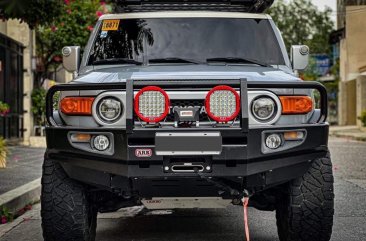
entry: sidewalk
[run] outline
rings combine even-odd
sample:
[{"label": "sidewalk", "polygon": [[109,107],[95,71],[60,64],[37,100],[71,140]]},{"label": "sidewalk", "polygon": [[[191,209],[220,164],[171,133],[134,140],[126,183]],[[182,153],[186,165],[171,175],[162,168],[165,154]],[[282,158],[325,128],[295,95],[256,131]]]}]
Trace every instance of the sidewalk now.
[{"label": "sidewalk", "polygon": [[0,169],[0,207],[6,207],[11,213],[15,213],[30,203],[39,201],[41,190],[40,179],[45,148],[33,148],[21,146],[11,146],[9,149],[9,154],[7,158],[7,167],[3,169]]},{"label": "sidewalk", "polygon": [[359,127],[355,126],[331,126],[329,132],[330,136],[340,137],[347,138],[360,141],[366,141],[366,131],[360,129]]},{"label": "sidewalk", "polygon": [[10,152],[7,158],[7,168],[3,169],[0,169],[0,195],[37,179],[41,177],[42,166],[45,149],[41,148],[34,148],[22,146],[10,146],[9,149]]}]

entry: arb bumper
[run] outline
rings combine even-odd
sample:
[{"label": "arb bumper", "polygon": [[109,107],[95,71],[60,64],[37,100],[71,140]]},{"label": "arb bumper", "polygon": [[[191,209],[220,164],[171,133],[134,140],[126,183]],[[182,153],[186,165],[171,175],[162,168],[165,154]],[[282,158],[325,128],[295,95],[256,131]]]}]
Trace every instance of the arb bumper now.
[{"label": "arb bumper", "polygon": [[[248,109],[242,107],[240,117],[240,126],[234,127],[168,128],[147,128],[135,126],[133,112],[133,94],[135,90],[148,84],[173,88],[185,89],[189,86],[200,88],[220,84],[213,81],[187,81],[148,81],[127,81],[127,84],[87,85],[63,85],[52,88],[48,94],[47,118],[50,125],[46,130],[47,136],[47,147],[46,158],[60,162],[67,173],[70,177],[97,187],[119,193],[132,194],[147,198],[152,197],[207,197],[220,195],[230,197],[236,193],[227,190],[223,193],[217,193],[223,189],[241,190],[250,188],[253,192],[263,190],[288,181],[304,174],[314,159],[327,156],[328,126],[325,122],[327,101],[326,92],[323,86],[317,83],[310,82],[288,83],[277,83],[267,82],[251,83],[244,80],[233,80],[224,82],[239,90],[241,95],[242,106],[246,106],[245,102],[248,88],[299,88],[303,89],[307,88],[316,89],[320,92],[320,117],[317,123],[286,126],[276,125],[264,125],[249,127],[248,122]],[[125,129],[105,127],[95,128],[87,128],[64,126],[57,125],[53,118],[52,99],[55,91],[74,90],[94,90],[92,89],[126,90],[127,102],[126,113],[127,125]],[[70,139],[71,133],[86,133],[94,135],[102,134],[109,137],[113,148],[108,155],[102,155],[95,152],[91,153],[75,147]],[[302,138],[297,142],[290,141],[293,146],[275,151],[266,150],[265,146],[266,138],[273,134],[280,134],[291,133],[301,133]]]}]

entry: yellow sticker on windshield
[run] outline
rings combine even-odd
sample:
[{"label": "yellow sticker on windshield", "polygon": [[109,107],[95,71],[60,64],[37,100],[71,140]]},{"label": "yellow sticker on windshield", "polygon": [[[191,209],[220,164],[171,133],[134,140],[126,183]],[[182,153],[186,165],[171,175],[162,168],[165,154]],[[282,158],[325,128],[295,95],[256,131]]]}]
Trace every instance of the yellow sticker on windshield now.
[{"label": "yellow sticker on windshield", "polygon": [[103,23],[102,27],[102,31],[113,31],[118,30],[120,20],[104,20]]}]

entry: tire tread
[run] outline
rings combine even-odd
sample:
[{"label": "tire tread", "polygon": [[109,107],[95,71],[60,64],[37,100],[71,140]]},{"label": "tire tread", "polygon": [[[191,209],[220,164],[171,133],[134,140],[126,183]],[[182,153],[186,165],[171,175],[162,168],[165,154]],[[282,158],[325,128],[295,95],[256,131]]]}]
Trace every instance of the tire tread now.
[{"label": "tire tread", "polygon": [[[42,205],[41,211],[43,234],[44,240],[49,241],[57,241],[61,240],[78,241],[85,240],[90,241],[95,240],[95,235],[96,221],[96,212],[90,213],[90,207],[85,188],[83,185],[69,178],[59,163],[54,162],[45,158],[43,166],[42,184],[41,207]],[[90,223],[90,215],[95,215]]]},{"label": "tire tread", "polygon": [[332,172],[332,165],[329,153],[326,157],[314,160],[308,171],[300,178],[294,180],[284,187],[284,191],[279,200],[276,212],[277,224],[279,237],[281,241],[329,241],[331,237],[333,223],[334,207],[334,180]]}]

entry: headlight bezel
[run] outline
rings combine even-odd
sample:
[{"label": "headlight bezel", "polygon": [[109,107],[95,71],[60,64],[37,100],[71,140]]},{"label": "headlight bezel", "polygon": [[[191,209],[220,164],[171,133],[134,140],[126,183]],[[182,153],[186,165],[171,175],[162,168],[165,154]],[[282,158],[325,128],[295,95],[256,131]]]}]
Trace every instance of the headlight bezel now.
[{"label": "headlight bezel", "polygon": [[[124,110],[124,106],[121,100],[113,96],[106,96],[98,100],[96,107],[96,112],[98,116],[103,122],[111,124],[116,122],[120,119],[122,114]],[[101,107],[104,101],[106,101],[109,100],[116,101],[119,105],[119,109],[118,114],[114,117],[109,119],[102,114]]]},{"label": "headlight bezel", "polygon": [[[122,127],[122,128],[126,126],[126,94],[125,92],[117,91],[103,91],[105,92],[100,92],[95,98],[92,108],[92,115],[94,120],[98,125],[103,126],[117,126]],[[107,98],[113,98],[121,102],[121,104],[122,108],[121,113],[117,119],[112,122],[108,122],[103,120],[98,113],[98,105],[101,100]]]},{"label": "headlight bezel", "polygon": [[[272,91],[264,90],[249,90],[248,93],[248,109],[249,121],[249,125],[270,125],[274,124],[278,122],[282,115],[282,108],[280,100],[277,94],[273,93]],[[275,113],[273,117],[266,121],[262,121],[257,119],[252,112],[252,105],[253,101],[261,97],[265,97],[270,98],[274,101],[276,105],[276,109]]]},{"label": "headlight bezel", "polygon": [[[275,100],[271,97],[267,95],[259,95],[252,100],[250,106],[250,110],[254,118],[258,121],[264,123],[270,122],[272,120],[276,117],[278,110],[278,106]],[[272,110],[268,116],[269,117],[264,118],[260,117],[256,112],[254,108],[257,101],[261,100],[262,99],[266,99],[272,101],[273,106]]]}]

